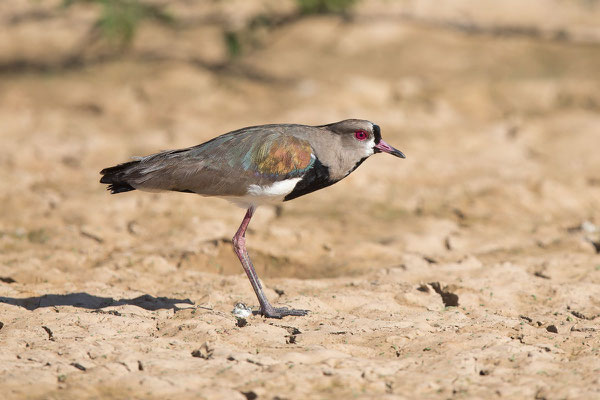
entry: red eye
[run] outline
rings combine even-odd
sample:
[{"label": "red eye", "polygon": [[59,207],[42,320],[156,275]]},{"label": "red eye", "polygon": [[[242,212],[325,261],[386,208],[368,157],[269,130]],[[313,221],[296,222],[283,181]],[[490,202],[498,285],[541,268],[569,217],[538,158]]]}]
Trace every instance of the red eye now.
[{"label": "red eye", "polygon": [[366,139],[368,135],[366,131],[362,130],[359,130],[355,132],[355,138],[361,141],[365,140]]}]

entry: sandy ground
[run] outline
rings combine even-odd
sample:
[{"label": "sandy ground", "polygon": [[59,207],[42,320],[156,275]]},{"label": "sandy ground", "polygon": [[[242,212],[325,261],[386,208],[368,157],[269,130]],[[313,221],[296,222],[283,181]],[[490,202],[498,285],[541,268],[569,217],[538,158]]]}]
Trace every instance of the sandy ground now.
[{"label": "sandy ground", "polygon": [[[412,17],[396,17],[375,3],[359,6],[357,18],[348,23],[334,17],[310,18],[281,27],[256,50],[242,57],[242,64],[265,75],[266,80],[212,72],[175,59],[161,62],[114,61],[71,71],[1,75],[0,84],[0,388],[4,399],[142,399],[471,398],[600,399],[600,46],[591,40],[599,35],[600,7],[591,2],[533,2],[517,16],[512,6],[468,14],[484,25],[536,26],[542,34],[524,30],[501,36],[494,31],[464,33],[441,21],[463,15],[472,2],[455,0],[449,8],[401,1]],[[256,315],[239,322],[230,312],[239,300],[256,308],[256,299],[229,243],[245,211],[223,201],[180,194],[129,193],[111,197],[98,182],[100,168],[163,149],[191,146],[238,127],[271,122],[327,123],[350,117],[367,118],[381,125],[384,139],[407,154],[407,160],[377,154],[340,184],[275,208],[260,208],[249,229],[248,247],[273,303],[312,310],[308,317],[268,320]],[[45,26],[39,21],[9,26],[0,44],[4,54],[33,58],[66,48],[65,25]],[[175,55],[191,52],[218,59],[223,54],[203,30],[178,31],[171,47],[159,28],[146,27],[135,40],[134,51],[153,46]],[[555,13],[537,13],[550,3]],[[551,35],[558,29],[570,34],[557,38]]]}]

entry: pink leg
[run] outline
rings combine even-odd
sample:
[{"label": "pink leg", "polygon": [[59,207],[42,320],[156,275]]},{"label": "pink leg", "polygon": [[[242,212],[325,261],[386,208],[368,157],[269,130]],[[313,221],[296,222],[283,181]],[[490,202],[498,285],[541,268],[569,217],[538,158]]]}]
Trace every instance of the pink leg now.
[{"label": "pink leg", "polygon": [[260,304],[260,313],[266,317],[271,318],[281,318],[285,316],[303,316],[307,314],[308,310],[302,310],[283,308],[276,308],[271,305],[264,294],[261,284],[246,249],[246,242],[245,233],[251,219],[256,208],[252,206],[248,210],[239,228],[233,238],[233,244],[234,250],[240,261],[248,277]]}]

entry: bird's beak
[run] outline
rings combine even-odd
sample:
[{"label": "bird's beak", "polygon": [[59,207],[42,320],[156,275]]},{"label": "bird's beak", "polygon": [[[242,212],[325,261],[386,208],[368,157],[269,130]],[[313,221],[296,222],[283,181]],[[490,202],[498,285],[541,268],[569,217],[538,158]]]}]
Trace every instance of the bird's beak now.
[{"label": "bird's beak", "polygon": [[374,146],[375,152],[385,152],[400,158],[406,158],[404,154],[400,151],[387,144],[384,140],[380,140],[378,144]]}]

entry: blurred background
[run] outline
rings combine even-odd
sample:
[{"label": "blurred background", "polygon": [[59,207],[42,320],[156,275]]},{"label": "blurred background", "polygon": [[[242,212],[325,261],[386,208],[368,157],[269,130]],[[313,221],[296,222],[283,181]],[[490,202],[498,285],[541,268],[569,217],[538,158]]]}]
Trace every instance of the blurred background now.
[{"label": "blurred background", "polygon": [[[22,398],[70,387],[70,399],[91,396],[122,398],[125,386],[139,399],[150,387],[159,399],[200,387],[214,398],[256,398],[258,380],[286,398],[319,392],[326,398],[368,397],[403,390],[430,398],[468,397],[489,398],[493,387],[498,396],[537,398],[596,398],[599,345],[597,338],[600,288],[600,4],[597,0],[13,0],[0,2],[0,300],[3,341],[0,375]],[[134,192],[111,196],[98,181],[103,168],[161,150],[188,147],[240,127],[270,123],[324,124],[348,118],[364,118],[381,125],[384,140],[408,155],[406,160],[377,154],[341,183],[274,208],[260,207],[250,226],[247,245],[272,302],[314,310],[307,318],[285,320],[301,329],[255,318],[244,328],[236,327],[229,312],[236,301],[257,303],[229,242],[246,212],[222,200],[177,193],[157,194]],[[190,356],[191,348],[207,340],[217,344],[211,363]],[[188,298],[196,305],[192,312],[174,308]]]},{"label": "blurred background", "polygon": [[86,264],[110,268],[125,258],[135,264],[158,254],[165,263],[216,272],[241,273],[238,263],[220,240],[231,237],[244,212],[220,200],[170,194],[164,195],[138,193],[110,197],[97,182],[99,169],[163,149],[191,146],[239,127],[267,123],[323,124],[347,118],[366,118],[382,126],[384,138],[407,154],[407,161],[377,155],[341,184],[287,204],[281,210],[261,210],[252,225],[258,238],[251,240],[263,276],[319,277],[353,273],[373,266],[372,257],[379,256],[378,265],[395,265],[406,252],[438,257],[460,257],[466,253],[492,257],[509,255],[517,247],[563,236],[565,228],[598,221],[600,185],[600,115],[600,3],[592,0],[480,1],[374,0],[200,1],[82,0],[17,0],[0,4],[0,63],[1,187],[0,236],[5,264],[18,263],[20,280],[36,280],[41,266],[59,275]]}]

